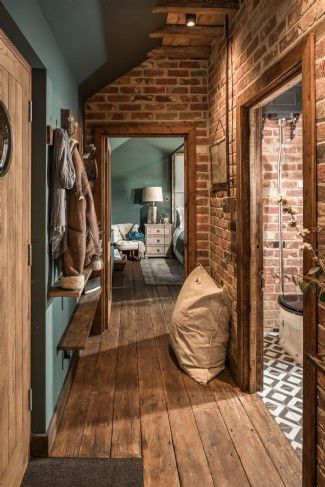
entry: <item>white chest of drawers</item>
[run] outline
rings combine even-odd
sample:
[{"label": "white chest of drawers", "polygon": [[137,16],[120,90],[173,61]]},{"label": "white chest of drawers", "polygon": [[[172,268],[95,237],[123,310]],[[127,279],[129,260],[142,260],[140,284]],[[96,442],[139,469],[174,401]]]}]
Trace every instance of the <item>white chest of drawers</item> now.
[{"label": "white chest of drawers", "polygon": [[172,224],[168,223],[169,224],[145,224],[145,233],[146,253],[146,257],[167,257],[171,255],[172,231]]}]

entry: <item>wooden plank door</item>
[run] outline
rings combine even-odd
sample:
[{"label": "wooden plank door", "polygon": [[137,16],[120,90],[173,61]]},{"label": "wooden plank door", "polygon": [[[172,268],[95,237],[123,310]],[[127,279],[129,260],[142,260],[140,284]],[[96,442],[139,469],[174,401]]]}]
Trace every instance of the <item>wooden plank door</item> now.
[{"label": "wooden plank door", "polygon": [[0,30],[0,98],[8,110],[13,132],[13,150],[10,168],[6,175],[0,178],[0,446],[0,486],[15,487],[19,485],[28,461],[30,432],[30,414],[28,400],[30,385],[30,268],[29,264],[30,224],[30,149],[31,131],[29,119],[28,103],[31,98],[31,69],[2,32]]}]

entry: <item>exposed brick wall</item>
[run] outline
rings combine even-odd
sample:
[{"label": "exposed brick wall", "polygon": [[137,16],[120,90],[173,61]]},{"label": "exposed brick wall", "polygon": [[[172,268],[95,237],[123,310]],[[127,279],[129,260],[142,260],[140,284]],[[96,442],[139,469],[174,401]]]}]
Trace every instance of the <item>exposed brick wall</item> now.
[{"label": "exposed brick wall", "polygon": [[118,123],[131,122],[181,122],[194,123],[197,130],[197,236],[198,260],[202,265],[209,266],[209,154],[207,132],[207,96],[208,92],[207,81],[207,61],[155,59],[146,61],[113,83],[107,86],[88,100],[86,104],[85,122],[87,142],[92,139],[94,125],[106,121]]},{"label": "exposed brick wall", "polygon": [[[280,310],[278,303],[278,298],[281,288],[279,280],[280,268],[279,225],[279,206],[277,202],[279,193],[278,186],[278,161],[280,146],[280,137],[278,121],[266,119],[263,130],[262,153],[263,208],[263,228],[264,246],[263,267],[265,275],[265,285],[263,294],[264,316],[264,331],[279,326]],[[291,140],[290,120],[285,122],[284,133],[283,156],[281,166],[281,194],[287,197],[289,202],[296,208],[298,221],[302,224],[303,218],[303,190],[302,183],[303,179],[302,170],[302,115],[296,126],[295,137]],[[299,247],[303,241],[296,231],[287,226],[289,218],[285,213],[282,217],[282,236],[284,244],[283,253],[283,268],[284,274],[291,274],[302,275],[303,269],[303,257]],[[284,279],[284,293],[301,293],[299,287],[290,279]]]},{"label": "exposed brick wall", "polygon": [[[148,60],[89,99],[86,105],[86,137],[91,141],[94,124],[106,121],[115,122],[158,122],[179,121],[194,122],[197,127],[197,146],[198,260],[205,265],[210,265],[211,273],[216,280],[225,282],[233,299],[233,312],[229,353],[236,361],[236,257],[235,253],[236,235],[236,216],[223,212],[222,201],[226,193],[221,191],[210,196],[209,143],[221,141],[224,137],[226,117],[225,108],[225,66],[226,52],[224,40],[215,42],[210,62],[174,60]],[[325,0],[243,0],[241,8],[230,27],[232,37],[230,63],[228,75],[230,82],[229,104],[230,156],[231,196],[236,196],[236,97],[267,68],[276,61],[300,38],[312,28],[316,36],[316,70],[318,173],[318,224],[325,226],[325,28],[320,26],[320,20],[325,19]],[[325,457],[324,450],[324,430],[321,425],[324,417],[325,392],[324,379],[319,377],[318,442],[319,465]],[[319,314],[319,350],[325,352],[325,307]],[[319,233],[319,246],[325,251],[325,230]],[[319,466],[319,484],[325,479]]]},{"label": "exposed brick wall", "polygon": [[[316,98],[318,165],[318,224],[325,227],[325,29],[324,25],[325,13],[325,0],[243,0],[241,8],[230,27],[232,37],[230,63],[228,75],[230,80],[229,107],[230,151],[230,175],[234,178],[230,192],[231,196],[235,196],[236,170],[236,97],[242,92],[267,68],[275,62],[307,32],[313,29],[316,37]],[[235,236],[234,227],[236,218],[222,212],[222,199],[226,193],[219,192],[210,198],[211,215],[210,238],[210,263],[212,275],[226,282],[231,293],[236,299]],[[226,116],[225,111],[225,62],[226,56],[225,41],[215,41],[209,67],[209,94],[210,142],[221,140],[224,134]],[[325,485],[325,472],[320,469],[325,456],[324,451],[324,430],[321,425],[324,418],[324,379],[319,378],[318,445],[319,485]],[[237,339],[236,334],[236,302],[235,300],[229,353],[236,360]],[[319,318],[319,349],[325,349],[324,311]],[[319,246],[325,251],[325,229],[319,235]],[[220,229],[223,229],[223,237],[220,236]],[[231,259],[228,258],[227,252],[231,252]]]}]

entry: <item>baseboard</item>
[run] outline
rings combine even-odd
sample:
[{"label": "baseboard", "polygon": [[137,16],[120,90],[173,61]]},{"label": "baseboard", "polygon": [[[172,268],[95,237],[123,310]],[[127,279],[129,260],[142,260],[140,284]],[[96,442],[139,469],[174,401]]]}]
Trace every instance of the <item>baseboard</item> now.
[{"label": "baseboard", "polygon": [[79,360],[79,354],[75,353],[60,394],[47,431],[45,434],[31,434],[30,443],[30,456],[36,458],[48,458],[54,442],[67,400]]},{"label": "baseboard", "polygon": [[49,456],[48,439],[48,435],[46,434],[31,434],[30,443],[30,456],[34,458],[46,458]]}]

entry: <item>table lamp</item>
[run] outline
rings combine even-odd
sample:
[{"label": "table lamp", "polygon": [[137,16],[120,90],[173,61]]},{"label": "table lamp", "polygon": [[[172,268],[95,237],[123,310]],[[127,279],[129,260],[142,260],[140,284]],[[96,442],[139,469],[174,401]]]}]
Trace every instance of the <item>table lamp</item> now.
[{"label": "table lamp", "polygon": [[163,197],[162,188],[160,187],[144,187],[143,190],[142,202],[148,203],[147,222],[148,223],[157,223],[157,206],[154,204],[157,202],[161,202],[163,201]]}]

